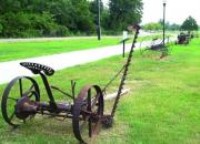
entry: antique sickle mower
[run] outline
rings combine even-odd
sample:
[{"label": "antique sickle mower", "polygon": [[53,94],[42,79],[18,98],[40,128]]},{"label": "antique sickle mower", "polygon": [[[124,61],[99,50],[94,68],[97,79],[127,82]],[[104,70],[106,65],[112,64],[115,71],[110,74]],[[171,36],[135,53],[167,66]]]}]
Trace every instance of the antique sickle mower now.
[{"label": "antique sickle mower", "polygon": [[[54,70],[47,66],[35,63],[25,62],[20,63],[20,65],[28,69],[35,74],[39,74],[41,78],[49,100],[49,102],[41,102],[41,98],[42,99],[39,86],[35,80],[31,77],[25,76],[20,76],[13,79],[7,86],[3,94],[1,103],[2,115],[5,121],[14,128],[19,126],[28,120],[32,118],[37,114],[48,115],[57,117],[68,118],[72,118],[72,124],[74,135],[78,139],[80,143],[86,143],[93,135],[97,134],[99,129],[100,129],[101,125],[108,127],[112,126],[113,119],[115,114],[122,90],[124,86],[127,74],[131,61],[135,45],[139,32],[140,27],[138,25],[134,25],[136,32],[133,41],[132,46],[125,64],[117,75],[116,74],[107,85],[102,89],[97,85],[88,85],[82,88],[82,89],[76,98],[75,95],[75,82],[71,81],[71,94],[62,91],[58,88],[50,85],[48,81],[47,76],[51,76],[54,74]],[[123,73],[111,114],[104,115],[104,93],[107,87],[114,79],[119,73]],[[57,103],[54,98],[52,91],[52,89],[56,90],[69,97],[73,100],[73,103]]]}]

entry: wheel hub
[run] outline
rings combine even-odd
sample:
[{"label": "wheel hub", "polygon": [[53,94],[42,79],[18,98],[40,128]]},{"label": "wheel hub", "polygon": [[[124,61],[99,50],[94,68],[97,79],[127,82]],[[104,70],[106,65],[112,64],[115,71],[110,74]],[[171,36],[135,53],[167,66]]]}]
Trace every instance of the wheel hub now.
[{"label": "wheel hub", "polygon": [[28,96],[23,96],[22,98],[18,100],[17,104],[15,106],[15,112],[17,117],[21,119],[25,119],[30,115],[36,114],[38,106],[34,102],[30,100]]}]

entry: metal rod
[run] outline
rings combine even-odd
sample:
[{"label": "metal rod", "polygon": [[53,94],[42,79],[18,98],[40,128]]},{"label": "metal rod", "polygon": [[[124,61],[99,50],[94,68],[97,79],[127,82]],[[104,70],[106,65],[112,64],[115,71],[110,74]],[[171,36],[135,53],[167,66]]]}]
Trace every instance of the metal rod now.
[{"label": "metal rod", "polygon": [[23,94],[23,90],[22,83],[22,79],[19,79],[19,83],[20,91],[20,95],[22,98]]},{"label": "metal rod", "polygon": [[55,90],[56,90],[65,95],[71,98],[72,100],[73,98],[73,96],[61,90],[57,87],[53,86],[50,87]]},{"label": "metal rod", "polygon": [[125,40],[123,40],[123,59],[125,56]]},{"label": "metal rod", "polygon": [[46,77],[43,73],[40,73],[40,75],[42,79],[47,93],[50,101],[50,103],[55,110],[57,108],[54,97],[53,96],[50,86]]},{"label": "metal rod", "polygon": [[118,77],[120,73],[124,70],[125,66],[125,64],[116,75],[110,80],[102,90],[102,92],[105,92],[107,87],[117,78],[115,77]]},{"label": "metal rod", "polygon": [[72,99],[75,100],[75,94],[76,82],[73,80],[71,80],[71,87],[72,95]]},{"label": "metal rod", "polygon": [[37,114],[47,115],[59,117],[70,118],[74,117],[70,115],[71,116],[67,115],[62,115],[53,113],[41,112],[40,111],[36,113],[39,113]]}]

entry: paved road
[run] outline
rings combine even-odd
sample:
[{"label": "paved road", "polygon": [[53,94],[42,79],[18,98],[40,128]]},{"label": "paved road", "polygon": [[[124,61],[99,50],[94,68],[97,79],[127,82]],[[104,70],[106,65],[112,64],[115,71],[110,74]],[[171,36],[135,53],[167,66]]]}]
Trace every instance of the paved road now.
[{"label": "paved road", "polygon": [[[86,50],[71,52],[59,54],[49,55],[51,56],[45,56],[34,58],[23,59],[14,61],[5,62],[1,62],[0,65],[0,84],[6,83],[10,81],[12,79],[17,76],[24,75],[32,76],[32,73],[28,70],[24,68],[19,65],[20,62],[34,62],[44,64],[51,67],[56,70],[60,70],[65,68],[70,67],[77,65],[84,64],[90,62],[96,61],[101,59],[110,57],[116,55],[122,54],[122,45],[117,45],[115,46],[111,46],[89,50]],[[127,44],[126,47],[126,52],[130,51],[131,44]],[[149,45],[149,42],[142,42],[142,47]],[[136,49],[140,48],[140,43],[136,43]]]}]

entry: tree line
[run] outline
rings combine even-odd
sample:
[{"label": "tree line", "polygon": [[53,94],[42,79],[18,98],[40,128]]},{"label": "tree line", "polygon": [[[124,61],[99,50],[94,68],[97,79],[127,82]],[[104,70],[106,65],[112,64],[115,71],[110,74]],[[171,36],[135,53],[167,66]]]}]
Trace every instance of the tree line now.
[{"label": "tree line", "polygon": [[[55,36],[60,36],[77,35],[81,34],[88,35],[95,34],[97,30],[98,23],[97,19],[98,15],[98,0],[89,1],[87,0],[24,0],[0,0],[0,37],[24,37]],[[102,32],[106,32],[113,33],[120,31],[127,28],[127,26],[133,23],[137,23],[141,21],[142,9],[142,0],[110,0],[108,6],[104,6],[102,1],[100,5],[101,13],[101,24]]]},{"label": "tree line", "polygon": [[[184,20],[182,24],[177,24],[175,23],[171,24],[168,22],[165,23],[165,28],[168,30],[177,31],[181,30],[179,31],[194,31],[198,30],[199,27],[195,19],[191,16],[188,17]],[[160,20],[157,22],[151,22],[143,25],[143,29],[149,31],[155,31],[162,30],[163,28],[163,22],[164,21]]]}]

